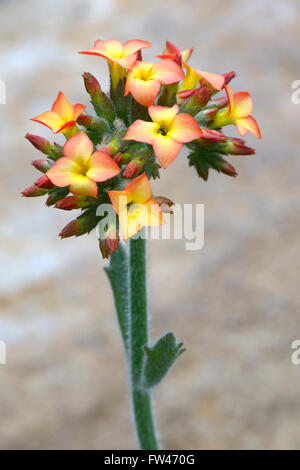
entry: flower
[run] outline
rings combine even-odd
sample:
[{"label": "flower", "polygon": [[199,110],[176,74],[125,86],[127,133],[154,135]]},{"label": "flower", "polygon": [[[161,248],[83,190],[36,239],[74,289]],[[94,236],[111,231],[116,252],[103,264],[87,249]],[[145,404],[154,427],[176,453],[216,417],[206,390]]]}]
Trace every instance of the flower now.
[{"label": "flower", "polygon": [[161,84],[166,85],[178,82],[184,78],[184,73],[179,65],[172,60],[167,59],[155,64],[154,63],[137,61],[129,72],[128,72],[124,95],[132,94],[136,101],[145,106],[150,106],[154,101],[160,90]]},{"label": "flower", "polygon": [[141,49],[153,47],[150,42],[139,40],[129,40],[123,44],[116,40],[110,40],[106,41],[98,40],[94,42],[94,47],[85,51],[81,51],[80,54],[96,55],[104,58],[111,62],[115,62],[122,67],[127,69],[132,67],[132,66],[136,61],[138,57],[138,53]]},{"label": "flower", "polygon": [[183,61],[187,62],[192,54],[193,52],[193,48],[189,48],[183,51],[180,51],[175,45],[168,41],[166,41],[166,46],[164,51],[163,54],[157,56],[158,58],[165,59],[169,58],[172,59],[181,64],[182,60]]},{"label": "flower", "polygon": [[133,140],[146,143],[152,145],[157,158],[161,165],[165,168],[176,158],[184,142],[189,142],[202,136],[202,131],[195,119],[191,116],[185,113],[178,114],[179,106],[175,104],[173,107],[168,107],[153,105],[148,108],[148,112],[153,122],[148,122],[141,120],[135,121],[129,128],[123,140]]},{"label": "flower", "polygon": [[63,148],[63,157],[56,161],[49,171],[48,169],[47,175],[54,185],[60,187],[64,187],[70,185],[70,192],[76,195],[84,195],[97,197],[98,189],[96,182],[102,182],[117,175],[121,170],[109,155],[101,151],[97,151],[93,153],[93,143],[84,132],[80,132],[67,141]]},{"label": "flower", "polygon": [[208,84],[215,90],[221,91],[225,83],[225,79],[224,75],[213,74],[208,72],[202,71],[198,69],[192,67],[185,62],[182,62],[186,70],[186,76],[180,88],[180,91],[186,90],[195,89],[199,81],[201,85]]},{"label": "flower", "polygon": [[251,115],[253,105],[251,95],[247,92],[239,92],[234,94],[231,87],[225,86],[225,88],[228,100],[228,105],[225,109],[221,109],[216,115],[211,127],[216,129],[228,125],[232,124],[237,126],[237,129],[240,135],[243,136],[250,132],[258,138],[261,138],[261,133],[258,125],[255,119]]},{"label": "flower", "polygon": [[68,138],[75,134],[79,131],[76,125],[76,120],[84,110],[86,106],[79,104],[72,105],[62,92],[59,92],[57,98],[52,106],[51,111],[47,111],[31,119],[31,120],[42,124],[48,127],[56,134],[60,132],[64,133],[65,137]]},{"label": "flower", "polygon": [[165,223],[163,217],[160,207],[156,200],[152,196],[152,190],[148,179],[145,173],[144,173],[132,181],[125,187],[123,191],[108,191],[110,199],[115,211],[119,217],[119,222],[123,239],[126,241],[131,237],[141,230],[142,226],[157,226]]}]

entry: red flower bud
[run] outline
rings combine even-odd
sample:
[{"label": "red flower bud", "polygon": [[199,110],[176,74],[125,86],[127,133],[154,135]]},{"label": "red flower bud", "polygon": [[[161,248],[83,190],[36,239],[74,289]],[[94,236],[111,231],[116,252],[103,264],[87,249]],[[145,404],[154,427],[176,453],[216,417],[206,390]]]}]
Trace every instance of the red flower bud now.
[{"label": "red flower bud", "polygon": [[236,76],[236,72],[233,71],[228,73],[223,74],[224,78],[225,78],[225,82],[224,84],[226,85],[230,83],[232,79],[234,79]]},{"label": "red flower bud", "polygon": [[35,135],[34,135],[27,133],[25,137],[25,138],[31,142],[33,146],[45,154],[47,154],[51,151],[52,145],[49,141],[42,137]]},{"label": "red flower bud", "polygon": [[203,134],[201,139],[200,139],[202,143],[208,143],[206,144],[222,142],[226,141],[227,137],[221,132],[220,131],[212,130],[205,128],[201,130]]},{"label": "red flower bud", "polygon": [[50,163],[46,160],[41,159],[39,160],[34,160],[32,163],[32,164],[35,168],[43,173],[46,173],[51,167]]},{"label": "red flower bud", "polygon": [[37,197],[45,195],[47,192],[47,190],[39,187],[35,185],[32,185],[24,190],[21,194],[25,197]]},{"label": "red flower bud", "polygon": [[41,176],[34,184],[40,188],[47,189],[51,189],[55,186],[53,184],[47,175],[43,175],[45,176]]},{"label": "red flower bud", "polygon": [[92,74],[88,73],[84,73],[83,76],[85,86],[86,90],[91,96],[92,97],[98,93],[100,93],[102,92],[101,87],[99,83],[95,77]]},{"label": "red flower bud", "polygon": [[67,238],[73,236],[77,236],[81,235],[81,224],[79,220],[80,219],[75,219],[65,226],[59,234],[59,235],[63,240],[63,238]]},{"label": "red flower bud", "polygon": [[168,198],[162,196],[156,197],[155,195],[155,199],[156,201],[159,205],[163,213],[169,213],[173,214],[173,211],[170,209],[174,204],[175,203]]},{"label": "red flower bud", "polygon": [[213,104],[216,108],[221,109],[227,106],[228,106],[228,98],[226,97],[221,97],[213,100]]},{"label": "red flower bud", "polygon": [[127,165],[124,171],[123,176],[126,179],[130,179],[134,177],[142,170],[143,166],[139,160],[138,159],[134,159]]},{"label": "red flower bud", "polygon": [[230,164],[228,162],[224,161],[224,162],[220,168],[220,171],[223,173],[233,177],[236,177],[238,174],[234,167]]},{"label": "red flower bud", "polygon": [[218,109],[212,108],[211,109],[207,109],[202,112],[205,117],[212,120],[214,118],[218,111]]},{"label": "red flower bud", "polygon": [[252,155],[256,153],[256,150],[245,145],[245,141],[241,139],[237,138],[230,138],[226,143],[224,148],[225,150],[228,154],[237,155]]},{"label": "red flower bud", "polygon": [[86,201],[86,197],[84,196],[67,196],[59,201],[54,207],[59,209],[66,210],[70,210],[77,209],[85,207],[90,203]]},{"label": "red flower bud", "polygon": [[111,254],[116,252],[120,240],[118,232],[114,225],[108,228],[108,229],[105,233],[103,238],[99,239],[99,247],[101,252],[104,259],[106,258],[108,259]]}]

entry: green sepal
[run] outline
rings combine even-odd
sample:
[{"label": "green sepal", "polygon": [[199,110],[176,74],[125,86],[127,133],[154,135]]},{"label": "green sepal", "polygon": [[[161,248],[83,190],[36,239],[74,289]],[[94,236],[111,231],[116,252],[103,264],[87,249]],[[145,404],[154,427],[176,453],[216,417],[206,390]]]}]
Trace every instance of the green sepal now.
[{"label": "green sepal", "polygon": [[177,343],[177,341],[174,333],[167,333],[158,340],[154,346],[150,347],[144,345],[145,359],[142,378],[142,386],[147,389],[152,388],[161,382],[168,372],[175,361],[185,350],[183,347],[183,343]]}]

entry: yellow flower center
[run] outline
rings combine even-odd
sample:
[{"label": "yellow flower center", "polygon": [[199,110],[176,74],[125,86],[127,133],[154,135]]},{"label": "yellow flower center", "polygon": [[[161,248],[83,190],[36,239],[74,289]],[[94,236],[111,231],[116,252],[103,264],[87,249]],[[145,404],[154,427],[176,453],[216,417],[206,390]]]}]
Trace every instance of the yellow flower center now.
[{"label": "yellow flower center", "polygon": [[151,65],[147,66],[146,67],[144,63],[143,66],[136,69],[138,70],[135,71],[134,78],[139,79],[144,81],[153,80],[153,70],[152,72],[153,66]]}]

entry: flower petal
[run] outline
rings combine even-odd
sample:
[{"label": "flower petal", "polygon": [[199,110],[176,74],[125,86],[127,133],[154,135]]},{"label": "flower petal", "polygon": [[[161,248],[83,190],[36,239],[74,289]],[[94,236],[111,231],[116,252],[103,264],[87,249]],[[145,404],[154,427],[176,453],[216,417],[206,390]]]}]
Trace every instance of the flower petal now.
[{"label": "flower petal", "polygon": [[182,144],[175,141],[166,135],[166,136],[160,135],[162,134],[158,134],[153,141],[153,149],[155,153],[160,164],[165,168],[174,161],[181,149]]},{"label": "flower petal", "polygon": [[90,167],[86,174],[89,178],[97,182],[102,182],[115,176],[121,172],[119,167],[111,157],[107,154],[101,151],[96,151],[90,158],[88,163]]},{"label": "flower petal", "polygon": [[202,71],[198,69],[195,69],[196,73],[207,82],[215,89],[219,91],[221,91],[224,86],[225,82],[225,80],[224,76]]},{"label": "flower petal", "polygon": [[56,161],[52,167],[48,170],[46,174],[53,184],[59,187],[64,187],[69,185],[73,180],[75,175],[79,173],[80,169],[78,165],[73,161],[67,158],[62,157]]},{"label": "flower petal", "polygon": [[86,176],[77,174],[73,179],[70,185],[70,192],[76,195],[84,195],[93,197],[97,198],[98,188],[96,182],[92,180]]},{"label": "flower petal", "polygon": [[152,120],[160,125],[168,127],[171,124],[179,110],[179,106],[176,104],[171,107],[170,107],[155,105],[150,106],[148,110],[150,116]]},{"label": "flower petal", "polygon": [[233,113],[236,118],[240,118],[247,117],[251,115],[253,109],[253,105],[251,95],[247,92],[239,92],[234,94],[233,101]]},{"label": "flower petal", "polygon": [[72,120],[74,116],[74,108],[72,104],[61,91],[60,91],[57,97],[57,98],[53,104],[51,110],[56,113],[62,118],[64,122],[67,122]]},{"label": "flower petal", "polygon": [[43,113],[30,120],[43,124],[54,132],[57,132],[64,124],[64,122],[62,118],[56,113],[52,111],[47,111]]},{"label": "flower petal", "polygon": [[131,201],[134,201],[136,203],[142,203],[142,204],[148,201],[152,196],[152,191],[148,178],[144,172],[142,175],[132,181],[125,187],[124,191],[130,195]]},{"label": "flower petal", "polygon": [[152,144],[152,142],[157,133],[159,126],[157,123],[142,121],[144,120],[136,120],[128,129],[126,134],[123,140],[132,140],[145,143]]},{"label": "flower petal", "polygon": [[135,53],[144,48],[151,48],[153,44],[147,41],[139,40],[129,40],[124,43],[123,46],[124,55],[126,56]]},{"label": "flower petal", "polygon": [[[243,136],[249,131],[250,132],[256,137],[260,139],[261,138],[261,134],[260,129],[255,119],[251,116],[243,118],[238,118],[237,121],[237,125],[240,135]],[[247,132],[243,132],[246,128]]]},{"label": "flower petal", "polygon": [[123,190],[124,191],[120,191],[110,190],[112,191],[108,191],[108,194],[112,204],[117,215],[118,214],[119,215],[121,211],[127,210],[127,204],[128,204],[132,201],[131,197],[127,191]]},{"label": "flower petal", "polygon": [[159,80],[142,80],[138,78],[134,78],[129,85],[129,89],[136,101],[144,106],[148,106],[152,105],[156,97],[160,90],[161,86]]},{"label": "flower petal", "polygon": [[73,119],[76,121],[78,117],[82,114],[86,107],[86,106],[77,103],[77,104],[74,105],[74,114]]},{"label": "flower petal", "polygon": [[82,162],[86,163],[93,152],[93,144],[87,135],[83,132],[79,132],[68,140],[65,144],[63,148],[63,153],[65,157],[79,163]]},{"label": "flower petal", "polygon": [[232,88],[228,86],[225,86],[225,90],[227,95],[229,106],[229,114],[231,114],[233,110],[234,104],[234,96]]},{"label": "flower petal", "polygon": [[165,85],[181,81],[186,77],[181,67],[177,63],[170,59],[164,59],[158,63],[153,65],[153,75],[155,79],[159,80],[159,82]]},{"label": "flower petal", "polygon": [[202,131],[197,122],[193,117],[185,113],[181,113],[176,116],[173,123],[171,128],[168,132],[168,137],[180,143],[189,142],[201,137],[202,135]]}]

